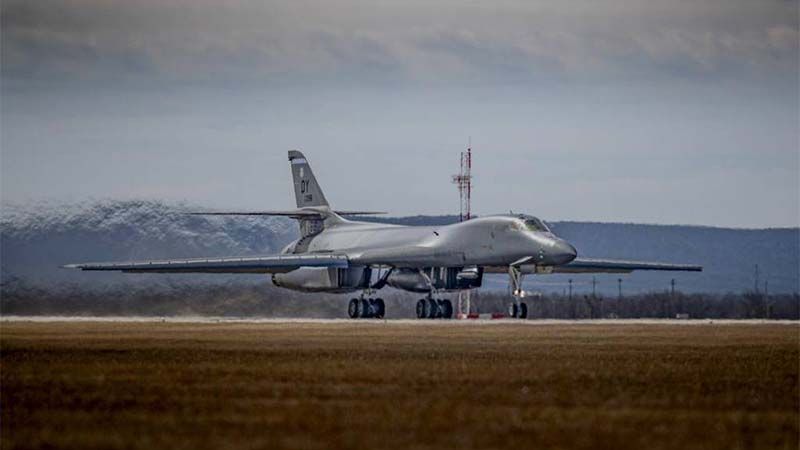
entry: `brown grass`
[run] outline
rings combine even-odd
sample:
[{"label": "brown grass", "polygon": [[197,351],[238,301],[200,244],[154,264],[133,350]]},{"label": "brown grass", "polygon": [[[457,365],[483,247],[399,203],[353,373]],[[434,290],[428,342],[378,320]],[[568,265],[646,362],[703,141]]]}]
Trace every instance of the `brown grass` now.
[{"label": "brown grass", "polygon": [[798,448],[798,329],[792,325],[525,325],[337,323],[327,324],[11,323],[0,324],[2,387],[0,394],[3,449],[55,447],[68,448],[439,448],[443,447],[700,449]]}]

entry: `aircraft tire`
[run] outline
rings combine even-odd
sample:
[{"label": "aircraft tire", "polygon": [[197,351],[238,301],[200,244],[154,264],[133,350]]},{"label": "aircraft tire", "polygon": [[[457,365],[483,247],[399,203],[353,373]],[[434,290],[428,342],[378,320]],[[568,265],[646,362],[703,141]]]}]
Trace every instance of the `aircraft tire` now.
[{"label": "aircraft tire", "polygon": [[433,319],[438,317],[440,308],[438,306],[437,301],[433,299],[429,299],[427,303],[428,303],[428,307],[427,316],[429,319]]},{"label": "aircraft tire", "polygon": [[348,305],[348,315],[351,319],[355,319],[359,318],[360,314],[360,301],[356,298],[352,298]]},{"label": "aircraft tire", "polygon": [[509,316],[512,318],[517,318],[519,314],[519,309],[517,304],[516,303],[512,303],[509,307]]},{"label": "aircraft tire", "polygon": [[427,317],[427,303],[426,299],[419,299],[416,305],[416,315],[417,319],[423,319]]},{"label": "aircraft tire", "polygon": [[373,305],[374,317],[382,319],[385,315],[385,303],[383,299],[381,298],[376,298],[374,301]]},{"label": "aircraft tire", "polygon": [[442,318],[447,319],[451,319],[453,315],[453,308],[452,303],[450,300],[446,299],[442,301]]},{"label": "aircraft tire", "polygon": [[520,319],[527,319],[528,315],[528,307],[526,303],[523,302],[519,304],[519,314],[518,314]]},{"label": "aircraft tire", "polygon": [[365,299],[362,299],[360,303],[361,308],[360,313],[360,318],[369,318],[373,317],[373,313],[371,305],[369,300]]}]

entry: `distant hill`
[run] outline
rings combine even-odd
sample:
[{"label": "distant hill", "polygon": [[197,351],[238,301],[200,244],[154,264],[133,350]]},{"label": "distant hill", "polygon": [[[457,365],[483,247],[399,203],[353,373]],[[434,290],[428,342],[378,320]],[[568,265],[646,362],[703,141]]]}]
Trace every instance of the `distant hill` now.
[{"label": "distant hill", "polygon": [[[180,284],[196,279],[214,283],[264,283],[268,280],[262,275],[136,275],[105,273],[84,273],[59,269],[58,266],[69,262],[263,254],[275,253],[297,236],[297,227],[292,220],[273,217],[210,217],[185,215],[188,211],[200,209],[196,205],[143,201],[102,201],[76,204],[3,205],[0,217],[0,280],[5,286],[14,279],[44,286],[67,282],[98,286],[120,283]],[[770,293],[793,293],[800,290],[800,228],[751,230],[690,226],[571,222],[550,222],[554,232],[573,243],[581,256],[635,259],[703,264],[703,273],[644,273],[597,276],[598,292],[613,294],[617,292],[617,278],[623,278],[623,288],[627,293],[667,289],[672,278],[676,279],[678,289],[685,292],[736,292],[753,288],[754,265],[759,264],[762,281],[768,281]],[[591,292],[591,275],[529,277],[528,290],[563,292],[570,277],[576,292]],[[370,218],[366,220],[413,225],[441,225],[457,221],[457,216],[416,216],[399,218]],[[508,282],[503,276],[490,276],[485,285],[490,289],[504,289]]]},{"label": "distant hill", "polygon": [[[56,204],[4,205],[0,217],[0,264],[4,283],[13,278],[20,278],[40,284],[47,284],[77,281],[91,285],[122,282],[171,283],[194,278],[202,278],[215,281],[226,277],[202,275],[185,275],[181,277],[154,275],[133,276],[119,273],[83,273],[79,271],[60,269],[60,265],[78,261],[102,261],[236,255],[251,255],[275,253],[297,236],[297,226],[290,220],[271,217],[217,217],[188,215],[187,212],[203,209],[194,205],[147,201],[101,201],[66,205]],[[265,276],[236,276],[240,280],[264,280]]]}]

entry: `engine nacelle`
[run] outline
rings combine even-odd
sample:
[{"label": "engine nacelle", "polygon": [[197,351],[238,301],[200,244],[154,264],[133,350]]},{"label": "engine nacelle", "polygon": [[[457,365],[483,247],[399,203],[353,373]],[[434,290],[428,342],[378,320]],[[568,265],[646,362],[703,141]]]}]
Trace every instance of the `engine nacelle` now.
[{"label": "engine nacelle", "polygon": [[483,269],[476,267],[464,268],[436,267],[419,270],[417,269],[395,269],[389,276],[387,280],[388,285],[398,289],[415,292],[429,292],[431,287],[429,280],[431,281],[435,289],[448,290],[457,290],[475,288],[480,287],[482,283]]},{"label": "engine nacelle", "polygon": [[430,287],[427,278],[421,274],[419,270],[415,269],[394,269],[386,280],[387,285],[399,289],[414,292],[430,292]]},{"label": "engine nacelle", "polygon": [[272,283],[278,287],[307,292],[351,292],[369,287],[371,275],[371,269],[367,267],[352,267],[344,269],[336,268],[328,268],[304,267],[285,273],[272,274]]}]

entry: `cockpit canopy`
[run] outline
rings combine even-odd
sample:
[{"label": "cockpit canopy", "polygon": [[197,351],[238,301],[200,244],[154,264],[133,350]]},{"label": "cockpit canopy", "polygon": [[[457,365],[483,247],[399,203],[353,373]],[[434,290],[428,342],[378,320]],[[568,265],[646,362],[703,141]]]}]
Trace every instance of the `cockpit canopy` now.
[{"label": "cockpit canopy", "polygon": [[535,217],[529,217],[524,219],[525,228],[531,231],[546,232],[550,232],[550,230],[544,222],[539,219]]},{"label": "cockpit canopy", "polygon": [[519,215],[519,221],[515,223],[514,228],[535,232],[552,232],[549,228],[544,222],[537,218],[532,216],[527,216]]}]

